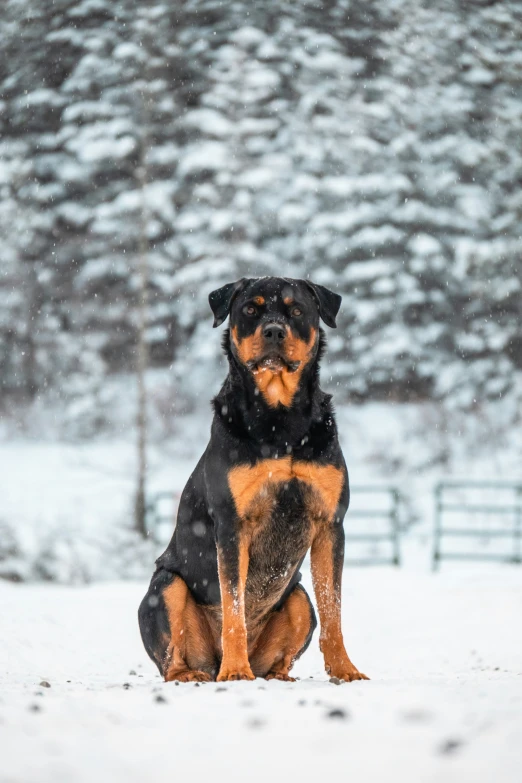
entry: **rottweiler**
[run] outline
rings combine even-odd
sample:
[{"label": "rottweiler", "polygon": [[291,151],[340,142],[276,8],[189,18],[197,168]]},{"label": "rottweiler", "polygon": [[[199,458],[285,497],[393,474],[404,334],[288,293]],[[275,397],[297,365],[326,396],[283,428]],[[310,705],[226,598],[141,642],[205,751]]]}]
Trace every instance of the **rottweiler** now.
[{"label": "rottweiler", "polygon": [[327,674],[345,681],[368,679],[352,664],[344,645],[341,627],[341,585],[344,551],[343,521],[349,502],[348,474],[339,441],[330,396],[319,387],[319,363],[326,344],[320,320],[334,329],[342,297],[324,287],[304,280],[270,277],[240,280],[217,289],[208,295],[215,328],[231,317],[222,343],[229,363],[229,373],[213,403],[214,413],[210,441],[182,493],[174,534],[165,552],[160,556],[147,593],[139,607],[139,623],[144,646],[166,681],[252,680],[256,677],[289,681],[293,664],[308,647],[317,623],[312,603],[300,582],[300,568],[307,551],[311,550],[311,572],[321,627],[320,644]]}]

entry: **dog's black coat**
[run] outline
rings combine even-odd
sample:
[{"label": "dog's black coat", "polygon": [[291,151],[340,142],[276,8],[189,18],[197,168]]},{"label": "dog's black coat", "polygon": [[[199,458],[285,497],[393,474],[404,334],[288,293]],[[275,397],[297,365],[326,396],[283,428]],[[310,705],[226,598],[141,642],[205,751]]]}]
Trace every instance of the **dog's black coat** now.
[{"label": "dog's black coat", "polygon": [[[217,546],[228,558],[227,573],[232,583],[237,579],[237,560],[232,553],[237,551],[239,531],[236,511],[228,480],[231,470],[240,465],[253,465],[291,455],[292,459],[320,466],[333,466],[343,473],[344,478],[334,522],[334,571],[341,569],[344,549],[343,519],[349,503],[348,475],[339,443],[330,396],[320,390],[318,372],[325,341],[318,319],[333,327],[341,298],[324,288],[305,281],[279,278],[243,279],[209,295],[217,327],[230,314],[230,328],[224,335],[223,346],[229,362],[229,373],[219,393],[213,401],[214,415],[209,443],[182,493],[175,531],[167,548],[157,561],[157,568],[139,614],[141,631],[147,652],[160,667],[158,647],[164,647],[168,626],[162,601],[162,591],[175,575],[181,576],[198,604],[212,606],[221,603],[217,559]],[[255,606],[256,596],[273,610],[281,606],[300,581],[299,569],[307,550],[310,527],[307,486],[294,478],[278,488],[276,510],[250,557],[246,590]],[[239,359],[238,345],[244,345],[269,322],[287,327],[297,345],[306,344],[318,333],[310,360],[301,369],[299,382],[290,406],[271,405],[257,387],[251,365]],[[316,623],[314,616],[310,636]]]}]

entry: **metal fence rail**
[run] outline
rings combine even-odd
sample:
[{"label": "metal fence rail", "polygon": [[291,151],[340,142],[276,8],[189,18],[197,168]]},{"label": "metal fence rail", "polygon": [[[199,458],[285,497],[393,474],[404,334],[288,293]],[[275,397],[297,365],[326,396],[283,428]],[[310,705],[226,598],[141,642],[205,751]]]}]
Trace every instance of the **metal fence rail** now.
[{"label": "metal fence rail", "polygon": [[[399,509],[401,497],[398,488],[368,485],[357,485],[350,488],[351,494],[351,505],[345,520],[345,565],[359,565],[357,566],[387,564],[400,565],[400,542]],[[159,545],[165,545],[173,533],[175,522],[175,515],[179,493],[161,491],[150,496],[147,505],[147,529],[152,539]],[[350,551],[350,543],[363,543],[378,545],[387,541],[390,545],[390,556],[373,555],[351,558],[346,556]],[[365,529],[352,532],[353,522],[358,519],[367,522],[383,521],[385,528],[377,532]],[[354,496],[372,496],[373,505],[358,503]],[[386,502],[379,506],[374,499],[378,495]]]},{"label": "metal fence rail", "polygon": [[[442,481],[435,488],[435,506],[432,569],[438,570],[441,560],[485,560],[503,562],[522,563],[522,484],[517,482],[488,481],[484,482],[468,481]],[[442,543],[443,538],[464,539],[472,539],[486,543],[491,539],[513,539],[511,554],[473,551],[443,551]],[[452,514],[458,514],[467,521],[475,519],[480,514],[489,520],[493,518],[504,520],[505,526],[492,526],[478,527],[460,522],[458,526],[446,526],[447,517]],[[510,495],[509,499],[504,502],[484,503],[477,502],[477,495],[482,491],[486,491]],[[468,497],[473,495],[473,502],[455,502],[454,495],[460,489]],[[447,496],[454,496],[450,501]]]},{"label": "metal fence rail", "polygon": [[[355,485],[350,488],[351,500],[349,510],[345,519],[345,565],[354,565],[358,566],[371,565],[391,565],[400,566],[400,529],[399,512],[401,497],[399,490],[392,486],[364,485]],[[386,557],[379,554],[353,558],[348,556],[351,542],[358,543],[376,544],[389,542],[390,548],[390,555]],[[369,521],[382,520],[385,524],[384,529],[377,532],[365,530],[357,532],[351,532],[351,522],[357,519]],[[365,496],[371,496],[372,502],[377,495],[387,501],[387,507],[379,507],[375,505],[361,508],[360,504],[354,496]]]}]

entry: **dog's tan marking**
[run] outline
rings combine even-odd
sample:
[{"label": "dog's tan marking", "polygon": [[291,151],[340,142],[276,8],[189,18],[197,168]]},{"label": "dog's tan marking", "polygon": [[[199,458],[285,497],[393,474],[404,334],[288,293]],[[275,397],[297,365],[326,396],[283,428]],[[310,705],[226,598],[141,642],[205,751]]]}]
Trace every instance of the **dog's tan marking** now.
[{"label": "dog's tan marking", "polygon": [[322,465],[312,462],[294,462],[293,467],[293,476],[309,485],[312,489],[312,494],[318,496],[313,498],[312,505],[314,512],[311,516],[325,517],[328,522],[332,519],[336,511],[340,498],[344,480],[343,472],[339,469],[332,465]]},{"label": "dog's tan marking", "polygon": [[244,595],[249,561],[248,552],[249,544],[248,537],[244,534],[240,536],[238,551],[239,565],[239,577],[237,585],[232,584],[226,565],[226,559],[218,546],[218,568],[222,607],[222,661],[217,681],[240,680],[255,680],[248,658],[248,653]]},{"label": "dog's tan marking", "polygon": [[261,461],[252,466],[248,465],[239,465],[232,469],[228,475],[229,487],[233,497],[239,518],[244,518],[253,504],[254,500],[267,494],[269,484],[288,482],[292,477],[292,469],[290,456],[280,459],[269,459]]},{"label": "dog's tan marking", "polygon": [[216,651],[209,625],[204,614],[191,595],[185,582],[181,577],[175,577],[171,584],[162,591],[170,629],[170,638],[163,667],[165,681],[211,681],[211,674],[216,666]]},{"label": "dog's tan marking", "polygon": [[316,514],[328,520],[332,519],[337,507],[341,493],[344,479],[343,472],[332,465],[320,465],[313,462],[293,461],[290,455],[279,459],[269,459],[260,461],[253,465],[239,465],[231,469],[227,478],[239,518],[245,518],[255,502],[268,497],[270,484],[286,483],[295,478],[309,485],[316,498]]},{"label": "dog's tan marking", "polygon": [[[250,667],[247,667],[249,642],[246,628],[244,591],[248,569],[248,548],[270,517],[275,495],[274,488],[295,479],[305,483],[310,491],[309,511],[314,527],[322,522],[328,523],[333,520],[342,489],[344,479],[343,472],[334,466],[294,460],[289,454],[280,459],[265,459],[253,465],[238,465],[228,473],[228,483],[240,522],[240,581],[235,591],[227,580],[225,564],[218,551],[218,560],[223,607],[223,663],[218,679],[249,678]],[[264,613],[257,607],[249,607],[249,634],[257,635],[258,630],[264,635],[258,623]],[[272,675],[287,678],[291,660],[294,653],[289,642],[288,650],[281,660],[281,666],[274,669]],[[301,632],[296,631],[295,635],[301,642]],[[281,641],[276,633],[275,646]],[[269,658],[272,653],[270,648],[267,654]],[[307,617],[309,623],[309,611],[307,606]],[[275,624],[282,622],[281,617]]]},{"label": "dog's tan marking", "polygon": [[[281,345],[282,355],[286,362],[299,364],[295,370],[290,371],[283,362],[274,361],[266,364],[262,363],[254,367],[252,371],[256,385],[270,407],[276,407],[280,404],[286,407],[290,407],[300,382],[303,369],[310,360],[317,340],[317,330],[311,329],[309,341],[302,340],[291,333],[286,326],[286,336]],[[254,334],[239,340],[237,327],[232,328],[231,335],[241,362],[246,365],[253,364],[258,360],[262,360],[264,349],[264,340],[262,334],[262,327],[260,324]]]},{"label": "dog's tan marking", "polygon": [[260,306],[264,304],[265,304],[265,298],[262,296],[257,296],[255,297],[254,297],[253,301],[256,305]]},{"label": "dog's tan marking", "polygon": [[256,360],[256,358],[261,356],[264,348],[264,343],[261,326],[258,326],[254,333],[244,338],[240,342],[238,335],[237,327],[231,327],[231,336],[236,348],[240,361],[245,365]]},{"label": "dog's tan marking", "polygon": [[349,658],[345,648],[341,627],[341,608],[340,585],[336,587],[334,577],[334,555],[332,531],[331,527],[321,526],[318,530],[313,541],[311,551],[311,560],[312,578],[317,604],[320,621],[320,648],[323,654],[327,673],[342,680],[349,681],[368,678],[357,670]]},{"label": "dog's tan marking", "polygon": [[273,612],[270,616],[258,638],[250,657],[252,669],[256,676],[262,676],[268,679],[278,679],[288,681],[293,681],[289,673],[298,655],[304,646],[311,629],[312,618],[309,600],[304,589],[298,586],[291,593],[279,611]]},{"label": "dog's tan marking", "polygon": [[269,365],[258,367],[254,372],[254,381],[270,407],[276,407],[280,404],[289,409],[291,405],[300,382],[303,370],[311,358],[317,335],[316,330],[312,329],[309,341],[307,342],[287,332],[287,336],[283,342],[283,355],[288,362],[298,362],[299,366],[291,372],[285,365],[275,368]]}]

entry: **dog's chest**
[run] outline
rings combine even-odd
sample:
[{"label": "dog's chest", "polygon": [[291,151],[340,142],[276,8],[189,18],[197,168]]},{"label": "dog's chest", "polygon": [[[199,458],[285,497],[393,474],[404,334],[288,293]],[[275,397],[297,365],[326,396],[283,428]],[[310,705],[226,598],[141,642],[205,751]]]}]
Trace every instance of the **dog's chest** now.
[{"label": "dog's chest", "polygon": [[252,534],[272,521],[296,511],[306,516],[310,523],[327,522],[332,521],[340,499],[344,478],[343,471],[332,465],[293,460],[290,455],[279,459],[270,459],[262,460],[253,465],[238,465],[229,472],[228,479],[229,486],[239,518],[252,527]]},{"label": "dog's chest", "polygon": [[311,544],[314,521],[309,514],[310,491],[306,486],[293,479],[288,483],[268,486],[263,498],[253,504],[251,512],[241,523],[249,542],[249,562],[247,584],[247,615],[249,602],[248,595],[253,601],[254,613],[261,611],[263,607],[275,604],[280,597],[302,560]]},{"label": "dog's chest", "polygon": [[248,541],[249,563],[246,590],[246,606],[247,620],[251,620],[277,602],[310,547],[317,526],[330,524],[336,514],[344,480],[344,473],[334,466],[294,460],[286,456],[280,459],[263,460],[253,465],[238,465],[228,475],[229,486],[240,522],[241,534]]}]

